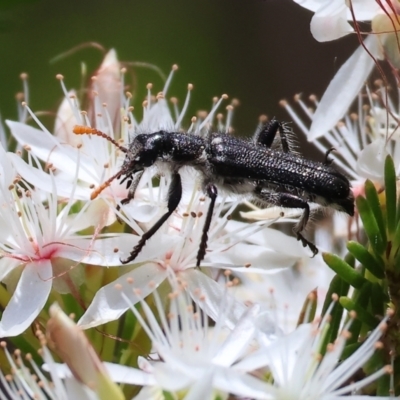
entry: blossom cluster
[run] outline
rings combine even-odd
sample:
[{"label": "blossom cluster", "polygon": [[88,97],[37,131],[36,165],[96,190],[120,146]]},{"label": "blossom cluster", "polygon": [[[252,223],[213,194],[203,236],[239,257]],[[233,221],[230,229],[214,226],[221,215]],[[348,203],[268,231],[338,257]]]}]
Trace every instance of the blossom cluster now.
[{"label": "blossom cluster", "polygon": [[[15,151],[9,150],[2,126],[0,130],[0,300],[2,308],[0,331],[5,357],[0,360],[0,398],[151,399],[334,399],[346,396],[388,398],[397,394],[400,385],[395,381],[400,339],[397,332],[400,231],[396,181],[400,166],[397,130],[400,110],[395,100],[387,94],[386,82],[378,81],[375,87],[365,83],[374,65],[373,56],[396,65],[392,23],[397,20],[398,4],[394,1],[334,1],[294,0],[315,12],[310,28],[317,40],[333,40],[359,29],[356,18],[372,21],[373,32],[337,73],[320,102],[313,95],[311,107],[298,95],[295,107],[287,101],[280,102],[296,125],[324,153],[337,149],[336,165],[350,178],[357,201],[357,215],[352,219],[336,214],[321,217],[315,229],[315,240],[320,252],[313,257],[309,249],[276,227],[294,223],[300,214],[298,210],[260,209],[241,197],[223,194],[217,197],[205,257],[197,268],[197,255],[210,200],[204,193],[196,170],[180,167],[183,191],[178,207],[150,238],[134,260],[126,265],[124,261],[146,232],[166,213],[171,175],[166,163],[164,171],[151,165],[139,177],[133,200],[126,202],[132,180],[125,185],[117,179],[127,149],[135,136],[164,130],[205,137],[213,130],[231,133],[235,102],[224,95],[213,99],[211,109],[190,117],[191,83],[181,109],[178,100],[170,95],[174,75],[178,68],[174,65],[161,91],[155,94],[150,83],[140,113],[134,109],[135,93],[127,92],[126,69],[111,49],[83,93],[67,89],[62,75],[56,75],[64,95],[51,130],[29,106],[26,74],[22,75],[26,94],[19,110],[19,120],[4,122],[16,144]],[[74,135],[75,125],[95,128],[101,135]],[[346,114],[357,97],[357,113]],[[21,348],[12,356],[8,349],[10,343]],[[29,354],[24,363],[20,350]],[[40,345],[40,356],[31,352]]]}]

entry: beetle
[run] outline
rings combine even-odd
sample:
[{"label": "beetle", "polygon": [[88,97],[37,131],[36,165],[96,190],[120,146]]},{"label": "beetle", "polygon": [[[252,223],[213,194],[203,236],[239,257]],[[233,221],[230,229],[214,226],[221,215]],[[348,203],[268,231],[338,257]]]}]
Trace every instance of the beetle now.
[{"label": "beetle", "polygon": [[[196,266],[199,267],[206,254],[208,234],[219,189],[234,194],[249,196],[267,206],[274,205],[286,208],[298,208],[304,210],[298,222],[293,228],[295,235],[304,247],[308,246],[315,257],[318,252],[317,247],[303,236],[310,214],[309,202],[313,202],[325,207],[329,207],[354,216],[354,198],[349,181],[346,176],[333,167],[329,155],[333,148],[327,151],[324,162],[312,161],[294,152],[289,137],[290,131],[285,123],[273,119],[262,127],[252,140],[239,139],[229,134],[220,132],[210,133],[204,137],[192,134],[162,130],[145,134],[137,134],[127,148],[121,146],[105,133],[86,126],[75,126],[74,134],[92,134],[100,136],[110,141],[125,153],[125,159],[119,171],[100,186],[93,192],[91,198],[94,198],[115,179],[123,178],[120,183],[127,182],[128,194],[121,204],[129,203],[134,197],[135,192],[145,169],[154,165],[165,171],[165,166],[171,172],[171,182],[168,190],[167,211],[141,238],[125,260],[120,261],[125,264],[132,262],[138,255],[146,243],[168,219],[180,203],[182,192],[180,169],[185,166],[191,166],[199,172],[203,190],[210,199],[197,255]],[[277,134],[279,134],[280,142],[276,148]]]}]

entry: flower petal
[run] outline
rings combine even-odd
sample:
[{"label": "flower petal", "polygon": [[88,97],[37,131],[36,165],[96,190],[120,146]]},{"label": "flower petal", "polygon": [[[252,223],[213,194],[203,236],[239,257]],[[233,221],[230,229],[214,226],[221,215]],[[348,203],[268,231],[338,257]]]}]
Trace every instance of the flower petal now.
[{"label": "flower petal", "polygon": [[256,399],[278,399],[277,392],[274,387],[259,379],[250,375],[242,373],[241,371],[233,369],[222,368],[218,368],[214,375],[213,384],[215,388],[222,390],[227,393],[232,393],[240,397]]},{"label": "flower petal", "polygon": [[13,336],[19,335],[32,323],[44,306],[49,295],[52,285],[52,268],[50,260],[43,260],[43,261],[27,263],[22,273],[16,289],[4,311],[0,323],[0,337]]},{"label": "flower petal", "polygon": [[[25,124],[8,120],[6,122],[17,141],[22,145],[28,145],[36,156],[45,162],[53,164],[55,168],[68,174],[68,176],[74,177],[75,173],[75,168],[78,157],[77,149],[61,144],[56,137],[45,131],[39,130]],[[97,175],[94,170],[92,160],[81,151],[80,160],[79,178],[87,182],[97,184]],[[71,164],[74,166],[72,169]]]},{"label": "flower petal", "polygon": [[193,269],[188,269],[181,274],[188,292],[193,299],[205,312],[208,315],[215,320],[220,319],[221,307],[222,304],[229,305],[229,311],[225,310],[226,318],[226,324],[229,328],[233,328],[236,323],[247,309],[243,304],[237,301],[231,296],[227,294],[226,289],[203,273]]},{"label": "flower petal", "polygon": [[154,385],[155,381],[154,376],[150,374],[135,368],[117,364],[105,362],[104,365],[108,373],[113,380],[113,381],[127,384],[142,385]]},{"label": "flower petal", "polygon": [[[328,86],[315,112],[308,136],[308,140],[311,141],[323,135],[334,127],[344,115],[363,86],[375,64],[373,59],[365,50],[363,46],[360,46],[339,70]],[[371,35],[364,41],[364,45],[374,57],[380,57],[380,47],[378,39],[373,35]]]},{"label": "flower petal", "polygon": [[21,264],[21,260],[15,259],[8,257],[4,257],[0,259],[0,281],[4,281],[2,280],[12,271],[18,266]]},{"label": "flower petal", "polygon": [[[200,271],[192,269],[189,269],[180,274],[185,283],[185,288],[196,303],[208,315],[215,320],[220,319],[222,310],[224,312],[226,325],[232,330],[239,319],[242,317],[247,307],[242,303],[234,299],[231,295],[227,293],[225,288]],[[275,324],[269,316],[269,313],[265,312],[261,318],[257,317],[257,325],[265,339],[276,336],[277,328]]]},{"label": "flower petal", "polygon": [[257,305],[248,309],[240,319],[223,344],[213,359],[213,363],[219,365],[227,367],[231,366],[235,361],[239,359],[248,346],[255,335],[256,327],[253,320],[259,310],[259,306]]},{"label": "flower petal", "polygon": [[41,189],[47,192],[52,192],[54,184],[57,190],[57,195],[63,197],[70,198],[72,191],[74,191],[74,199],[89,200],[92,189],[88,188],[84,188],[76,184],[75,185],[75,189],[73,189],[73,183],[58,177],[54,180],[50,175],[41,170],[32,167],[28,164],[19,156],[13,153],[7,153],[7,155],[20,175],[27,181],[37,188]]},{"label": "flower petal", "polygon": [[353,32],[352,26],[347,22],[346,13],[346,7],[344,2],[332,1],[324,3],[317,11],[314,15],[311,21],[310,28],[311,32],[315,39],[321,42],[326,41],[334,40]]},{"label": "flower petal", "polygon": [[356,166],[356,170],[359,175],[364,178],[374,181],[378,182],[383,183],[384,179],[384,170],[385,158],[388,153],[386,150],[386,144],[384,138],[378,138],[371,143],[364,147],[364,148],[359,155]]},{"label": "flower petal", "polygon": [[100,289],[96,294],[92,302],[84,314],[78,322],[78,325],[85,329],[103,324],[107,322],[115,320],[125,312],[129,307],[126,301],[122,298],[121,293],[122,291],[130,300],[132,306],[156,289],[161,282],[167,277],[167,272],[156,264],[151,263],[145,264],[126,274]]}]

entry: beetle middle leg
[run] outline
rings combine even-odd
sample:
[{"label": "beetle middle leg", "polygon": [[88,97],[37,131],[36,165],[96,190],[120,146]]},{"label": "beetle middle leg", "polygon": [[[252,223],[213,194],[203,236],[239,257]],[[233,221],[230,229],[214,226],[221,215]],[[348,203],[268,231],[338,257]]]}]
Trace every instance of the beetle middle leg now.
[{"label": "beetle middle leg", "polygon": [[304,210],[302,215],[298,223],[293,227],[293,231],[296,235],[298,241],[302,241],[301,242],[304,247],[308,246],[313,253],[313,257],[318,253],[318,249],[313,243],[309,241],[303,236],[301,232],[306,228],[309,219],[310,213],[310,208],[308,202],[302,198],[293,194],[285,192],[274,192],[272,193],[266,189],[258,187],[255,191],[255,196],[262,201],[270,204],[280,206],[286,208],[298,208]]},{"label": "beetle middle leg", "polygon": [[209,207],[207,212],[206,219],[204,224],[203,229],[201,240],[197,256],[196,267],[199,267],[202,260],[204,259],[207,247],[208,236],[208,232],[210,228],[212,217],[215,204],[218,193],[216,186],[212,184],[208,184],[206,187],[206,193],[211,199]]}]

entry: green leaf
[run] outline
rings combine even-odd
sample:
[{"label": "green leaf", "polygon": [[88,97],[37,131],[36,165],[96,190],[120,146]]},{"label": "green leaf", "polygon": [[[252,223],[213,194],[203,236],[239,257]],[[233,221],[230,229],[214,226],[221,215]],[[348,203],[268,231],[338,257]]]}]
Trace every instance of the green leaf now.
[{"label": "green leaf", "polygon": [[349,264],[352,268],[355,268],[355,258],[349,251],[345,256],[344,258],[345,262]]},{"label": "green leaf", "polygon": [[[323,306],[322,312],[322,316],[325,315],[329,307],[332,303],[332,296],[336,295],[339,297],[347,295],[350,287],[350,285],[342,279],[339,275],[335,275],[332,280],[329,287]],[[331,319],[329,329],[326,336],[326,344],[322,347],[325,348],[327,343],[333,343],[337,337],[340,327],[343,315],[343,307],[337,301],[331,312]]]},{"label": "green leaf", "polygon": [[357,301],[357,303],[351,299],[347,297],[341,297],[339,300],[340,303],[346,310],[351,311],[355,311],[357,315],[357,319],[369,326],[372,329],[379,325],[380,321],[367,311],[366,308],[362,307]]},{"label": "green leaf", "polygon": [[367,234],[370,244],[372,248],[377,255],[381,255],[385,249],[385,244],[382,237],[380,230],[374,215],[371,209],[367,200],[364,197],[360,196],[356,200],[357,208],[360,214],[366,234]]},{"label": "green leaf", "polygon": [[386,245],[387,240],[386,233],[386,228],[382,211],[377,191],[373,183],[369,179],[365,183],[365,190],[366,198],[369,204],[370,208],[373,213],[382,236],[383,241]]},{"label": "green leaf", "polygon": [[392,243],[392,247],[391,254],[393,254],[395,258],[397,257],[400,252],[400,223],[398,223],[396,227],[395,233],[394,236]]},{"label": "green leaf", "polygon": [[351,356],[360,346],[361,348],[362,343],[356,342],[357,343],[352,343],[345,346],[344,350],[342,352],[340,359],[343,360],[344,360]]},{"label": "green leaf", "polygon": [[386,203],[386,208],[387,220],[388,232],[391,237],[394,234],[397,220],[396,217],[397,196],[396,191],[396,174],[394,165],[393,160],[390,156],[387,156],[385,162],[385,181]]},{"label": "green leaf", "polygon": [[371,294],[370,299],[371,307],[373,315],[383,317],[385,314],[385,312],[389,298],[382,287],[378,282],[374,282],[371,286]]},{"label": "green leaf", "polygon": [[386,397],[390,400],[391,390],[391,378],[389,374],[388,374],[381,376],[376,383],[377,383],[377,389],[376,396]]},{"label": "green leaf", "polygon": [[385,277],[384,266],[363,246],[357,242],[351,241],[347,243],[347,249],[351,252],[356,259],[377,278],[382,279]]},{"label": "green leaf", "polygon": [[360,289],[367,281],[363,276],[338,256],[330,253],[323,253],[322,256],[327,265],[335,272],[345,281],[355,288]]}]

